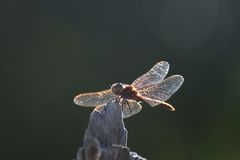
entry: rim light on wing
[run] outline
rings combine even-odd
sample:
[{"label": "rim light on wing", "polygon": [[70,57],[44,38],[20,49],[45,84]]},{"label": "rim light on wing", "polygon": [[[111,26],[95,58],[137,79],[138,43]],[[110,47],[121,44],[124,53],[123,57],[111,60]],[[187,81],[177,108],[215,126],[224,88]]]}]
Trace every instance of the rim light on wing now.
[{"label": "rim light on wing", "polygon": [[74,103],[77,105],[88,107],[96,107],[96,106],[105,104],[109,102],[113,99],[117,97],[117,95],[113,94],[111,90],[109,89],[101,91],[98,92],[86,93],[85,93],[78,95],[74,98]]},{"label": "rim light on wing", "polygon": [[[142,106],[141,106],[140,102],[138,102],[134,100],[121,99],[119,103],[121,104],[122,112],[122,114],[123,118],[127,118],[131,116],[136,114],[142,110]],[[100,105],[95,108],[95,110],[100,111],[103,109],[104,109],[105,104],[101,105]]]},{"label": "rim light on wing", "polygon": [[[148,103],[152,106],[154,106],[158,105],[162,103],[171,97],[181,86],[184,80],[183,76],[179,75],[175,75],[171,76],[162,81],[162,82],[138,89],[139,95]],[[145,99],[143,98],[146,97]],[[154,101],[155,100],[157,101]]]},{"label": "rim light on wing", "polygon": [[168,62],[162,61],[156,64],[146,73],[142,75],[133,82],[132,85],[134,88],[139,89],[143,87],[144,87],[161,82],[166,76],[168,72],[170,66]]}]

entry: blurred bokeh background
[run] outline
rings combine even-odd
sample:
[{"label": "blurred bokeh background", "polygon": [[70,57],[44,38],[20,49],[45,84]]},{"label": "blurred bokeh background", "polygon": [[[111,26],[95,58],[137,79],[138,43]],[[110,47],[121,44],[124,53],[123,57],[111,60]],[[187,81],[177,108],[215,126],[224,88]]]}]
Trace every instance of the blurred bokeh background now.
[{"label": "blurred bokeh background", "polygon": [[153,66],[157,62],[163,60],[168,61],[171,66],[169,74],[181,74],[186,78],[182,87],[168,102],[176,106],[176,112],[171,112],[158,108],[152,108],[145,104],[143,110],[138,114],[125,120],[126,126],[129,132],[128,145],[132,150],[151,160],[214,160],[240,160],[240,120],[239,116],[240,108],[240,16],[240,4],[238,0],[120,0],[89,1],[75,0],[60,0],[22,1],[12,0],[1,3],[1,28],[0,68],[1,72],[0,105],[0,135],[1,159],[10,160],[14,159],[23,160],[29,159],[42,160],[70,160],[74,158],[78,148],[82,143],[84,131],[86,129],[91,108],[82,108],[74,105],[72,101],[74,96],[80,93],[96,91],[108,88],[112,83],[119,82],[130,83]]}]

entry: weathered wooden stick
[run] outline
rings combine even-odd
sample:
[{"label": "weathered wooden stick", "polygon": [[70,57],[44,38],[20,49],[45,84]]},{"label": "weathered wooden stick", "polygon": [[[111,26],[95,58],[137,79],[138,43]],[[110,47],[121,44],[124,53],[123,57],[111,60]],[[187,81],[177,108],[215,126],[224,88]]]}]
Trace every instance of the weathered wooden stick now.
[{"label": "weathered wooden stick", "polygon": [[87,130],[85,132],[83,145],[78,151],[77,155],[76,160],[147,160],[139,156],[134,152],[130,152],[130,150],[127,146],[127,131],[123,123],[121,107],[117,102],[111,102],[106,105],[101,111],[95,110],[92,112],[90,118]]}]

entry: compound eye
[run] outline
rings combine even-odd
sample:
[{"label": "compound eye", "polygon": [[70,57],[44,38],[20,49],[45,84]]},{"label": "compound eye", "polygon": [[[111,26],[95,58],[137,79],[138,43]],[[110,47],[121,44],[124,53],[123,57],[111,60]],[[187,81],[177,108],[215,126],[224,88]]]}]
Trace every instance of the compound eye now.
[{"label": "compound eye", "polygon": [[123,85],[120,83],[116,83],[112,85],[111,88],[112,92],[117,95],[120,95],[123,90]]}]

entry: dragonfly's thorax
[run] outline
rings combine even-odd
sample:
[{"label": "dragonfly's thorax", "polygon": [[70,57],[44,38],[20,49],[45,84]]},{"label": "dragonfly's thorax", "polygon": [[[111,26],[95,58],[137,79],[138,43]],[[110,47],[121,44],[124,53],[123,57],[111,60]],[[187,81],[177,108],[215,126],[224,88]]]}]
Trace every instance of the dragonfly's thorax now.
[{"label": "dragonfly's thorax", "polygon": [[137,92],[138,94],[137,90],[134,89],[133,86],[129,85],[130,86],[126,86],[122,92],[120,94],[122,98],[127,99],[131,99],[138,100]]},{"label": "dragonfly's thorax", "polygon": [[134,89],[134,87],[130,85],[125,85],[127,84],[123,85],[122,83],[116,83],[111,86],[111,90],[115,95],[119,95],[122,98],[126,99],[130,99],[139,100],[138,95],[137,97],[137,93],[138,93],[136,89]]},{"label": "dragonfly's thorax", "polygon": [[124,89],[124,87],[122,83],[114,83],[111,87],[112,94],[113,93],[116,95],[120,95]]}]

